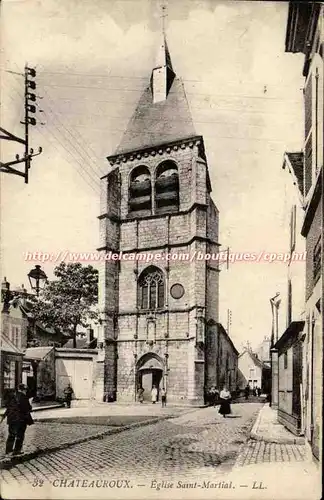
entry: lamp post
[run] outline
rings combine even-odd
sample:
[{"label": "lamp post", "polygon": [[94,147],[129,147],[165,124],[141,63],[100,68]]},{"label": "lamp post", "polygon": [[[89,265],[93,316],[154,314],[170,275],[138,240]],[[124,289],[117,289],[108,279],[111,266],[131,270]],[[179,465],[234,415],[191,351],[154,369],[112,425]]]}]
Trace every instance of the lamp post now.
[{"label": "lamp post", "polygon": [[[30,284],[32,290],[35,290],[37,298],[39,296],[39,292],[44,286],[47,281],[47,276],[43,270],[42,270],[40,265],[35,265],[35,268],[28,273],[28,277]],[[39,361],[32,361],[32,365],[34,381],[34,386],[33,395],[34,399],[37,398],[37,381],[38,369]],[[37,338],[36,337],[36,324],[33,318],[32,328],[33,332],[33,339]]]},{"label": "lamp post", "polygon": [[271,347],[270,351],[271,359],[271,405],[274,409],[278,407],[279,388],[279,377],[278,354],[278,350],[274,346],[278,339],[279,325],[278,327],[279,312],[279,308],[281,300],[279,298],[280,293],[278,291],[275,296],[270,299],[271,308],[272,312],[272,324]]},{"label": "lamp post", "polygon": [[28,276],[31,288],[36,291],[36,295],[38,298],[40,290],[44,287],[44,286],[47,281],[47,276],[43,270],[42,270],[40,265],[35,265],[35,268],[31,270],[28,274]]}]

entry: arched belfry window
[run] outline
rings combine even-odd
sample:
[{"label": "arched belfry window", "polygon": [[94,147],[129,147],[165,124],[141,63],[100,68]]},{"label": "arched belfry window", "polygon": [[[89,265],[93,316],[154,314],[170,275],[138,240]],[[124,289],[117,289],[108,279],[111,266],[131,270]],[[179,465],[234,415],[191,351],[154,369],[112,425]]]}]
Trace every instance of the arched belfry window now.
[{"label": "arched belfry window", "polygon": [[137,166],[132,172],[130,177],[129,196],[129,211],[132,212],[151,212],[152,207],[151,182],[151,177],[150,172],[147,167],[143,166]]},{"label": "arched belfry window", "polygon": [[161,213],[174,212],[179,210],[179,178],[177,166],[173,161],[168,160],[163,162],[157,167],[155,185],[155,197],[156,213]]},{"label": "arched belfry window", "polygon": [[164,307],[164,298],[165,294],[164,277],[163,272],[155,266],[150,266],[141,273],[138,282],[138,305],[140,309],[153,310],[159,309]]}]

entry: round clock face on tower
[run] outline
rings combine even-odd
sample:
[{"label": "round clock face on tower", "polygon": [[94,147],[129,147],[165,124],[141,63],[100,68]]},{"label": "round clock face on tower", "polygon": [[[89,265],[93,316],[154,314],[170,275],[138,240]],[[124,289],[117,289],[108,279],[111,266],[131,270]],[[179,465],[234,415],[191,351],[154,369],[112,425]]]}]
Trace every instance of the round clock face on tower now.
[{"label": "round clock face on tower", "polygon": [[171,295],[174,299],[178,299],[182,298],[185,292],[184,288],[181,284],[177,283],[173,285],[172,286],[170,290]]}]

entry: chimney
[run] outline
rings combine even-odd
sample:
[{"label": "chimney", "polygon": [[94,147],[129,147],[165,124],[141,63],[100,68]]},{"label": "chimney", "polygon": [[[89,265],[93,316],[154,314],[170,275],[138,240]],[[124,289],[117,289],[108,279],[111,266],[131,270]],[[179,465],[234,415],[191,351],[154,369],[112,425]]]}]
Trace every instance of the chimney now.
[{"label": "chimney", "polygon": [[9,302],[11,298],[10,289],[10,283],[8,282],[7,281],[5,276],[4,279],[1,285],[1,302],[3,303],[3,307],[2,312],[9,312]]},{"label": "chimney", "polygon": [[24,286],[24,284],[22,284],[21,287],[20,291],[19,289],[19,294],[21,298],[22,305],[26,305],[27,294],[27,290]]}]

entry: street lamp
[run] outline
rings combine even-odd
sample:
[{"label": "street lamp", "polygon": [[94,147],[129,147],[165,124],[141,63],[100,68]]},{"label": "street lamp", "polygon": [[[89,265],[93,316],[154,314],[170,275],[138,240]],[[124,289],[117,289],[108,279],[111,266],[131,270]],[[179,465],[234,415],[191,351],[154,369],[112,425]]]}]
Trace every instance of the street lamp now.
[{"label": "street lamp", "polygon": [[271,359],[271,404],[270,402],[271,407],[276,408],[278,407],[279,389],[279,373],[278,350],[274,346],[278,340],[279,324],[278,326],[279,314],[279,308],[281,301],[279,292],[277,292],[275,296],[270,299],[271,308],[272,310],[272,324],[271,347],[270,353]]},{"label": "street lamp", "polygon": [[272,330],[271,347],[276,343],[278,339],[279,325],[278,326],[279,318],[279,308],[281,301],[281,299],[279,299],[280,293],[281,292],[277,292],[275,296],[270,299],[271,308],[272,310]]},{"label": "street lamp", "polygon": [[47,281],[47,277],[44,271],[42,270],[40,265],[35,265],[35,268],[31,270],[28,274],[28,276],[31,288],[36,291],[36,295],[38,296],[40,291],[43,287]]}]

